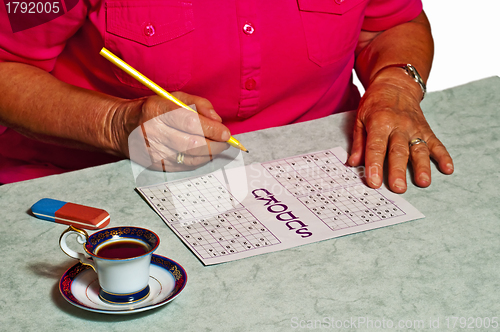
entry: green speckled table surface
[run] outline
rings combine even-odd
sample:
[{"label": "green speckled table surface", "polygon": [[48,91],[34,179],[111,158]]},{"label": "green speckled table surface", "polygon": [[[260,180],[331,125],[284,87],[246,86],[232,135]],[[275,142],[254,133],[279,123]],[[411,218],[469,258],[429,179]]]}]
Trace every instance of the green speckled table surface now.
[{"label": "green speckled table surface", "polygon": [[[134,190],[135,184],[129,161],[124,161],[56,176],[1,186],[0,191],[0,331],[292,331],[341,327],[345,330],[381,330],[392,326],[392,330],[451,330],[462,327],[490,326],[490,330],[500,330],[500,212],[499,204],[500,165],[500,77],[493,77],[443,91],[430,93],[421,104],[432,128],[449,150],[455,162],[455,174],[444,176],[433,165],[433,183],[426,190],[411,185],[403,197],[427,216],[423,219],[205,268]],[[158,253],[179,262],[188,272],[188,284],[180,296],[167,305],[149,311],[128,315],[109,315],[85,311],[70,304],[60,295],[58,285],[61,275],[76,262],[59,250],[58,239],[66,226],[36,219],[28,214],[31,204],[44,197],[48,197],[103,208],[111,214],[111,226],[130,225],[152,229],[161,237]],[[340,146],[349,151],[349,134],[354,114],[350,112],[309,122],[244,134],[236,136],[252,153],[245,155],[245,163],[260,162]]]}]

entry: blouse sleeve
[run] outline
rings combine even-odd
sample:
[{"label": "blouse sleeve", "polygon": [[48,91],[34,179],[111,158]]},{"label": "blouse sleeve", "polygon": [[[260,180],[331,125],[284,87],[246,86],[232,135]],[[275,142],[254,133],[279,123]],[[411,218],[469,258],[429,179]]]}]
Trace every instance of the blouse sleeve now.
[{"label": "blouse sleeve", "polygon": [[[51,2],[57,4],[59,15],[45,15],[45,13],[38,14],[35,7],[35,13],[21,13],[21,7],[18,5],[16,9],[11,1],[10,7],[0,5],[0,49],[0,62],[20,62],[32,65],[40,68],[49,72],[53,69],[57,58],[64,48],[68,39],[76,33],[86,20],[89,1],[83,0],[76,2],[73,0],[62,0]],[[48,5],[42,10],[49,9]],[[51,11],[56,11],[51,6]]]},{"label": "blouse sleeve", "polygon": [[421,0],[370,0],[365,13],[365,18],[362,27],[363,30],[372,31],[381,31],[386,30],[396,25],[410,21],[417,17],[421,12],[423,7]]}]

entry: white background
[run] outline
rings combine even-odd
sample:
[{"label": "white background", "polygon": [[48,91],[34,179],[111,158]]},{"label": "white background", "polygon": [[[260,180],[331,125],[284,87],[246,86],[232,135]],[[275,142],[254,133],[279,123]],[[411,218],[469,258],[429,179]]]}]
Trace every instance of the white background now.
[{"label": "white background", "polygon": [[[433,65],[430,77],[427,83],[428,91],[434,91],[441,90],[484,78],[494,76],[500,76],[500,0],[422,0],[425,11],[431,23],[435,46],[435,52]],[[355,79],[355,84],[361,86],[360,82]]]}]

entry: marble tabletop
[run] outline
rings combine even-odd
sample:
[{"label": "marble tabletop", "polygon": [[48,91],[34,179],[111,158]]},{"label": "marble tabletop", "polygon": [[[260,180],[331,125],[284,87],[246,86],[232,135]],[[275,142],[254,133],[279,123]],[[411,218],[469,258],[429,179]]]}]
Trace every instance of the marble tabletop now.
[{"label": "marble tabletop", "polygon": [[[65,174],[1,186],[0,191],[0,331],[286,331],[337,328],[348,330],[379,330],[390,327],[394,330],[451,330],[462,327],[489,326],[500,330],[500,210],[499,205],[500,165],[500,77],[492,77],[447,90],[429,93],[421,105],[432,128],[449,150],[455,162],[455,173],[450,176],[442,175],[433,164],[433,184],[425,190],[411,185],[403,197],[423,213],[425,218],[392,226],[218,265],[205,267],[136,193],[130,162],[124,161]],[[48,197],[103,208],[111,214],[111,226],[128,225],[148,228],[160,235],[161,243],[156,253],[178,261],[187,270],[188,284],[178,298],[161,308],[129,315],[109,315],[85,311],[70,304],[59,293],[58,285],[61,275],[76,262],[59,250],[58,239],[66,226],[36,219],[28,213],[31,205],[43,197]],[[308,122],[243,134],[236,137],[252,152],[244,156],[245,163],[260,162],[340,146],[349,150],[353,112]]]}]

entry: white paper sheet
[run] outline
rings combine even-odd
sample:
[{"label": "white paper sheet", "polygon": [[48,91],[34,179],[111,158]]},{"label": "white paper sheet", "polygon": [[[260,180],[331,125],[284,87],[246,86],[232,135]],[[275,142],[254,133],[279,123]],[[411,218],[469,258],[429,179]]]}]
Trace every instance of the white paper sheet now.
[{"label": "white paper sheet", "polygon": [[205,265],[211,265],[276,251],[350,234],[395,224],[425,217],[400,196],[383,188],[375,190],[368,187],[362,182],[363,168],[352,168],[344,165],[348,154],[341,148],[326,150],[244,167],[217,171],[210,174],[171,182],[136,188],[139,192],[165,222]]}]

